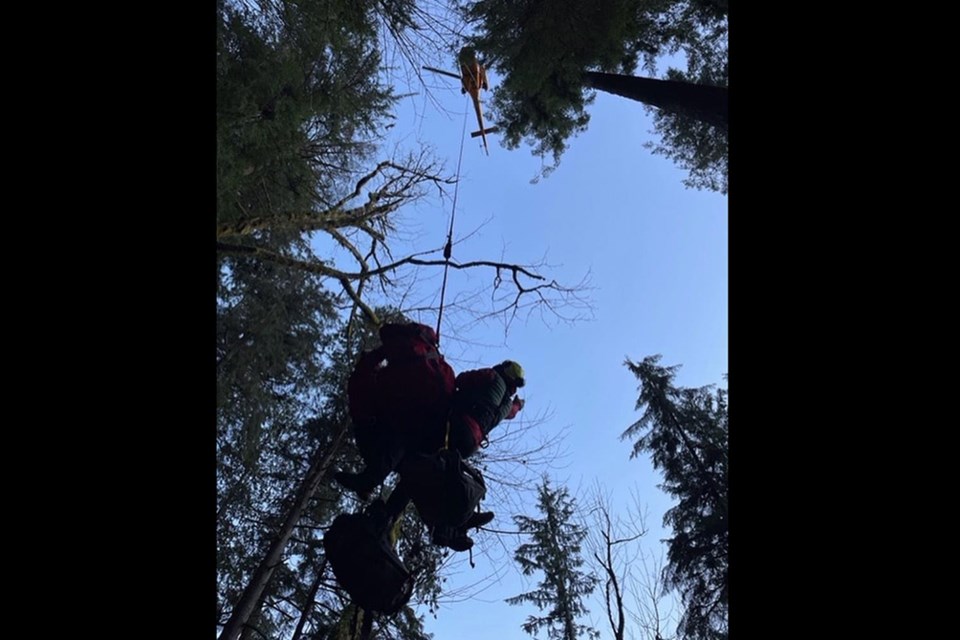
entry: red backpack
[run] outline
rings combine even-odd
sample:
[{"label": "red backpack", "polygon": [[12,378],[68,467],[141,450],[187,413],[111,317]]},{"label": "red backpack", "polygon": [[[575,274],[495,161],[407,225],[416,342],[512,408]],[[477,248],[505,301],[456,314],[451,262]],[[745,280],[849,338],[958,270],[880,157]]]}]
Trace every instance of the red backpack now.
[{"label": "red backpack", "polygon": [[370,424],[372,420],[391,423],[396,429],[418,431],[439,425],[446,420],[455,387],[455,374],[438,350],[437,335],[431,327],[419,323],[393,324],[382,325],[379,332],[382,345],[374,351],[363,354],[348,382],[348,396],[351,418],[355,425]]},{"label": "red backpack", "polygon": [[379,348],[372,351],[363,352],[348,381],[347,389],[349,414],[354,427],[362,429],[373,425],[377,420],[376,386],[378,369],[384,358]]},{"label": "red backpack", "polygon": [[439,352],[437,336],[431,327],[417,323],[385,325],[379,330],[387,365],[378,372],[377,389],[378,411],[393,420],[400,430],[419,430],[444,421],[448,413],[455,386],[455,374]]}]

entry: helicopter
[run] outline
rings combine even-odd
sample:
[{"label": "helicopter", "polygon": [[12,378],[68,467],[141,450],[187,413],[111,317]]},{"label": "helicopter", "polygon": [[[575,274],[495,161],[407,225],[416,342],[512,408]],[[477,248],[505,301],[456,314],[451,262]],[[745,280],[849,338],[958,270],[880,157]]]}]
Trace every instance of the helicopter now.
[{"label": "helicopter", "polygon": [[458,56],[458,62],[460,70],[459,74],[427,66],[422,67],[426,70],[461,80],[461,94],[470,94],[477,118],[479,130],[470,133],[471,137],[481,136],[485,151],[489,155],[486,134],[499,131],[499,127],[484,127],[480,98],[480,89],[489,90],[485,68],[477,59],[475,50],[471,47],[463,47]]}]

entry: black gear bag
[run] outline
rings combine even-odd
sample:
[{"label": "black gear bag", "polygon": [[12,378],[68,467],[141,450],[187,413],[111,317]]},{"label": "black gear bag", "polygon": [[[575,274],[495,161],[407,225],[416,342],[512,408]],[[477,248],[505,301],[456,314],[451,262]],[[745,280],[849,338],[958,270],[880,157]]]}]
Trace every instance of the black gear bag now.
[{"label": "black gear bag", "polygon": [[366,611],[387,614],[396,613],[410,600],[415,581],[387,540],[386,519],[382,512],[383,502],[376,502],[364,513],[339,515],[332,523],[323,540],[326,556],[340,585],[348,592],[355,603]]},{"label": "black gear bag", "polygon": [[479,471],[464,461],[456,449],[445,449],[433,454],[409,454],[398,469],[403,482],[422,520],[430,527],[458,527],[466,522],[485,495],[485,482]]}]

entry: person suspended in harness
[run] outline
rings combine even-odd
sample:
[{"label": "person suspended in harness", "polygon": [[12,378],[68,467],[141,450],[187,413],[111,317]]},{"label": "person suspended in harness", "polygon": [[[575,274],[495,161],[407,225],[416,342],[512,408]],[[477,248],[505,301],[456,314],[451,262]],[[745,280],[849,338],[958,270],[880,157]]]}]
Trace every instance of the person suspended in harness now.
[{"label": "person suspended in harness", "polygon": [[[449,428],[444,424],[442,436],[445,442],[465,460],[475,454],[487,439],[490,432],[504,420],[513,419],[524,406],[524,401],[517,395],[517,390],[525,385],[524,371],[518,362],[507,360],[493,367],[463,372],[456,377],[456,388],[448,421]],[[434,543],[460,551],[469,550],[475,542],[466,534],[469,529],[485,525],[494,518],[494,512],[481,512],[473,514],[463,525],[455,527],[441,527],[434,530]]]},{"label": "person suspended in harness", "polygon": [[[492,368],[466,372],[454,380],[451,368],[441,358],[423,358],[437,351],[435,335],[429,327],[414,324],[401,330],[385,327],[380,331],[384,346],[362,356],[349,382],[348,394],[357,443],[367,467],[358,474],[342,472],[334,475],[338,482],[364,499],[394,470],[400,470],[400,479],[386,503],[384,526],[391,526],[413,498],[425,522],[432,530],[434,543],[458,551],[467,551],[474,545],[466,530],[486,525],[494,518],[493,512],[473,512],[485,493],[482,476],[465,463],[466,458],[476,452],[488,433],[504,419],[512,419],[523,406],[523,401],[515,396],[517,388],[524,385],[523,371],[518,363],[506,361]],[[448,446],[456,459],[437,452]],[[432,377],[441,382],[437,388],[424,382]],[[425,363],[440,363],[434,370],[424,370]],[[407,473],[397,468],[408,457]],[[411,348],[419,359],[410,358]]]},{"label": "person suspended in harness", "polygon": [[[363,501],[391,473],[410,451],[423,451],[425,435],[445,424],[454,389],[455,374],[439,353],[437,335],[430,327],[417,323],[394,323],[381,326],[379,333],[382,345],[361,355],[348,381],[348,408],[353,427],[353,435],[365,466],[359,473],[339,472],[334,477],[341,485],[356,492]],[[414,578],[395,551],[395,538],[390,536],[395,519],[382,500],[375,500],[358,513],[342,513],[335,518],[323,539],[324,550],[339,584],[349,593],[352,600],[365,611],[364,621],[368,626],[374,612],[394,614],[407,603],[412,593]],[[388,503],[395,514],[399,514],[411,499],[401,490],[395,489]]]},{"label": "person suspended in harness", "polygon": [[456,377],[456,386],[449,418],[450,429],[449,440],[450,446],[456,448],[464,459],[469,458],[481,447],[491,431],[499,425],[501,421],[514,418],[524,405],[524,401],[517,395],[517,390],[525,385],[523,368],[515,361],[507,360],[493,367],[463,372]]},{"label": "person suspended in harness", "polygon": [[[356,493],[361,500],[368,499],[373,490],[393,471],[409,451],[426,451],[428,434],[434,433],[445,424],[455,386],[454,371],[439,352],[437,335],[431,327],[418,323],[390,323],[380,327],[381,346],[362,354],[348,381],[348,405],[353,427],[353,435],[366,467],[358,473],[340,471],[333,476],[337,482]],[[398,495],[396,501],[405,504]]]}]

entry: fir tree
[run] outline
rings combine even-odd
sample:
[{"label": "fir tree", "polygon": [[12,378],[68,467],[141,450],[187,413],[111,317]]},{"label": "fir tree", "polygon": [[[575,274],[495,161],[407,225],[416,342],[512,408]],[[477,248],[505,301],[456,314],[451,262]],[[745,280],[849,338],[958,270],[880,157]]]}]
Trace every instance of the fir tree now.
[{"label": "fir tree", "polygon": [[636,409],[643,409],[643,415],[622,434],[621,439],[633,439],[632,458],[644,452],[650,453],[655,467],[662,471],[665,480],[661,487],[678,501],[664,516],[664,525],[673,529],[673,535],[668,541],[667,564],[664,568],[663,579],[666,587],[679,590],[685,609],[679,626],[684,636],[714,640],[725,640],[728,636],[728,493],[727,489],[728,443],[727,391],[711,387],[689,388],[678,387],[673,383],[678,366],[663,367],[658,364],[660,355],[646,357],[640,364],[627,360],[626,364],[639,380],[641,389]]},{"label": "fir tree", "polygon": [[581,553],[581,544],[587,534],[586,528],[576,522],[576,502],[564,487],[553,489],[545,476],[538,492],[538,507],[542,517],[537,519],[521,515],[513,517],[520,531],[531,536],[531,541],[520,545],[515,552],[515,559],[519,564],[524,575],[542,574],[536,589],[507,599],[507,603],[514,605],[530,602],[546,614],[539,616],[530,615],[523,625],[523,631],[534,636],[545,627],[549,638],[557,640],[576,640],[583,637],[598,637],[598,633],[588,626],[577,623],[577,619],[588,613],[582,600],[594,591],[598,581],[596,577],[580,570],[584,563]]}]

